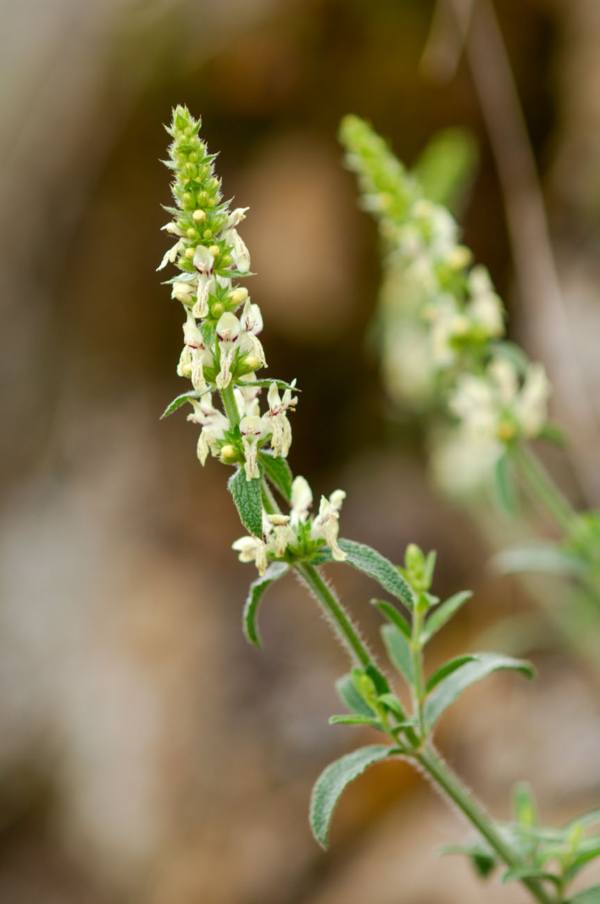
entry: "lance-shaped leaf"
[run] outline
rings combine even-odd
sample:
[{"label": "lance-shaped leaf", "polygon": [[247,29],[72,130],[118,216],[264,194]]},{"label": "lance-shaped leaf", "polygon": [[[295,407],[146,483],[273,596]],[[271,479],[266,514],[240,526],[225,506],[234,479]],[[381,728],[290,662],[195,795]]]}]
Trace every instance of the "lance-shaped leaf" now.
[{"label": "lance-shaped leaf", "polygon": [[244,608],[243,619],[244,633],[249,642],[257,646],[261,646],[261,641],[256,622],[258,609],[263,596],[268,587],[276,580],[283,576],[288,570],[288,564],[280,562],[273,562],[268,567],[263,575],[259,577],[251,584]]},{"label": "lance-shaped leaf", "polygon": [[289,389],[295,392],[301,392],[301,390],[296,386],[282,380],[265,378],[266,379],[259,379],[255,380],[250,383],[240,382],[239,385],[244,386],[249,386],[253,388],[259,387],[264,388],[269,388],[273,382],[276,384],[278,388],[284,390]]},{"label": "lance-shaped leaf", "polygon": [[258,537],[262,537],[262,509],[261,478],[254,478],[248,481],[244,469],[240,467],[228,482],[228,488],[232,495],[242,523],[252,534]]},{"label": "lance-shaped leaf", "polygon": [[521,782],[516,783],[512,790],[512,807],[515,820],[522,826],[527,827],[532,827],[537,825],[537,810],[535,798],[531,786],[526,782]]},{"label": "lance-shaped leaf", "polygon": [[395,749],[386,745],[374,745],[361,748],[341,758],[328,766],[323,772],[317,781],[313,789],[310,807],[310,823],[315,839],[323,848],[327,848],[329,828],[334,809],[344,789],[371,765],[388,757]]},{"label": "lance-shaped leaf", "polygon": [[387,591],[409,607],[413,605],[413,592],[408,584],[391,561],[367,545],[344,539],[340,539],[339,545],[347,556],[347,561],[359,570],[373,578]]},{"label": "lance-shaped leaf", "polygon": [[278,490],[286,501],[289,502],[291,498],[291,492],[293,477],[291,470],[286,459],[280,456],[276,457],[266,452],[260,452],[258,457],[263,467],[264,473],[269,480]]},{"label": "lance-shaped leaf", "polygon": [[564,904],[600,904],[600,885],[596,885],[586,889],[571,897]]},{"label": "lance-shaped leaf", "polygon": [[533,879],[548,880],[554,883],[560,890],[561,884],[561,878],[555,874],[543,870],[534,866],[525,866],[517,868],[510,869],[504,873],[501,879],[502,884],[512,881],[520,881],[524,879]]},{"label": "lance-shaped leaf", "polygon": [[340,699],[344,702],[353,713],[367,717],[373,717],[377,714],[361,695],[358,690],[352,674],[347,674],[336,681],[335,686]]},{"label": "lance-shaped leaf", "polygon": [[510,515],[514,515],[517,511],[518,507],[518,498],[515,483],[513,461],[507,452],[498,459],[495,469],[495,484],[498,500],[502,509]]},{"label": "lance-shaped leaf", "polygon": [[395,625],[405,636],[409,641],[411,638],[411,627],[398,610],[395,605],[387,601],[382,601],[374,599],[370,601],[374,605],[383,613],[390,623]]},{"label": "lance-shaped leaf", "polygon": [[422,639],[424,643],[428,642],[433,635],[443,627],[472,595],[472,591],[463,591],[453,595],[433,611],[427,620],[422,635]]},{"label": "lance-shaped leaf", "polygon": [[473,661],[476,657],[472,654],[464,654],[448,661],[436,669],[432,674],[427,681],[426,688],[427,693],[430,693],[441,681],[468,662]]},{"label": "lance-shaped leaf", "polygon": [[467,662],[440,682],[428,697],[425,706],[425,718],[428,728],[432,728],[438,719],[449,706],[454,703],[465,689],[496,671],[506,669],[519,671],[531,679],[534,675],[535,671],[532,665],[527,662],[498,654],[488,653],[474,654],[473,660]]},{"label": "lance-shaped leaf", "polygon": [[383,641],[390,660],[410,685],[412,685],[414,678],[414,672],[412,654],[409,638],[393,624],[383,625],[381,630]]},{"label": "lance-shaped leaf", "polygon": [[329,725],[336,725],[340,724],[349,725],[354,725],[363,726],[368,725],[372,727],[381,727],[379,720],[376,718],[355,714],[346,714],[344,715],[334,715],[329,718]]},{"label": "lance-shaped leaf", "polygon": [[493,562],[494,567],[503,574],[510,574],[528,572],[540,572],[553,574],[576,575],[581,571],[581,565],[576,558],[563,551],[560,547],[550,543],[538,543],[505,550],[494,557]]},{"label": "lance-shaped leaf", "polygon": [[469,857],[478,876],[482,878],[487,878],[492,873],[498,862],[494,853],[483,841],[475,840],[474,841],[461,844],[456,844],[446,845],[438,849],[438,854],[441,856],[453,854],[462,854]]},{"label": "lance-shaped leaf", "polygon": [[196,391],[189,391],[178,396],[169,404],[161,416],[162,420],[170,415],[180,407],[192,399],[201,399],[202,394]]}]

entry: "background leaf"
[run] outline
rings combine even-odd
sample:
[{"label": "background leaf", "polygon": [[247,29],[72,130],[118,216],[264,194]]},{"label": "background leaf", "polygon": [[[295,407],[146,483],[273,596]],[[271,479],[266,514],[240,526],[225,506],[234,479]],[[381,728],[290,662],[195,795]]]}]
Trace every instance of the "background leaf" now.
[{"label": "background leaf", "polygon": [[474,659],[466,663],[439,683],[425,702],[425,718],[429,729],[433,726],[442,714],[451,704],[455,702],[464,690],[496,671],[506,669],[516,670],[521,672],[531,679],[535,675],[535,669],[527,662],[498,654],[488,653],[474,654]]},{"label": "background leaf", "polygon": [[243,613],[243,625],[245,635],[249,642],[257,646],[261,646],[261,639],[257,628],[256,619],[259,606],[263,596],[270,584],[284,575],[288,571],[288,567],[287,563],[275,562],[270,564],[264,574],[258,578],[251,584]]},{"label": "background leaf", "polygon": [[494,557],[492,561],[495,568],[504,574],[528,572],[539,572],[555,574],[576,575],[580,569],[577,560],[562,550],[559,546],[549,543],[537,543],[531,545],[504,550]]},{"label": "background leaf", "polygon": [[596,885],[582,891],[568,899],[564,904],[600,904],[600,885]]},{"label": "background leaf", "polygon": [[262,509],[261,478],[253,478],[248,482],[244,469],[240,467],[228,482],[228,488],[232,495],[242,523],[252,534],[258,537],[262,537]]},{"label": "background leaf", "polygon": [[329,828],[334,809],[342,793],[349,783],[365,771],[370,765],[383,759],[390,755],[394,749],[387,745],[374,745],[361,748],[341,758],[328,766],[323,772],[315,784],[312,794],[310,808],[310,823],[315,839],[323,848],[327,847]]}]

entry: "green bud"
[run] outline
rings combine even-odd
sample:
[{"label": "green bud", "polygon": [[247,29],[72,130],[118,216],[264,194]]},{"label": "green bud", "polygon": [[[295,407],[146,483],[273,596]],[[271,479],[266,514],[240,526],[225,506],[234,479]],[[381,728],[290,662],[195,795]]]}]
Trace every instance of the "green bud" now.
[{"label": "green bud", "polygon": [[221,302],[217,302],[211,306],[211,316],[215,319],[219,319],[225,310],[224,306]]}]

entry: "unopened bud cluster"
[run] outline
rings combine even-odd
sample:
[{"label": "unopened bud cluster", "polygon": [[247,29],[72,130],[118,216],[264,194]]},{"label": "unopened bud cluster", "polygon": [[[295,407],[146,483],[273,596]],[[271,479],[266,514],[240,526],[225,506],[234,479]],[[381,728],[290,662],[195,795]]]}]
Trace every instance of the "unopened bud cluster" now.
[{"label": "unopened bud cluster", "polygon": [[[203,466],[210,454],[224,463],[244,467],[247,482],[261,477],[259,455],[266,447],[274,457],[287,458],[293,436],[288,416],[296,408],[295,381],[288,386],[280,381],[259,381],[255,372],[267,365],[259,335],[264,325],[259,306],[251,301],[247,288],[235,285],[235,279],[250,275],[250,255],[237,230],[248,208],[230,209],[229,201],[223,201],[220,179],[214,173],[214,158],[198,135],[200,125],[183,106],[173,110],[173,120],[167,131],[172,138],[166,165],[175,173],[171,187],[176,206],[166,208],[174,218],[163,228],[177,240],[164,256],[159,271],[173,263],[180,272],[168,281],[172,295],[184,308],[183,347],[177,368],[178,375],[191,381],[192,390],[184,395],[193,408],[187,419],[201,427],[196,451]],[[254,561],[262,573],[268,558],[284,558],[288,547],[305,549],[307,542],[317,549],[325,541],[338,559],[345,556],[337,545],[337,524],[344,493],[338,490],[328,500],[323,496],[317,517],[308,517],[313,494],[304,478],[296,478],[290,516],[263,514],[264,538],[246,537],[236,543],[242,561]],[[261,412],[259,397],[267,385],[267,409]],[[215,393],[230,401],[221,408],[214,404]]]},{"label": "unopened bud cluster", "polygon": [[406,402],[413,390],[413,403],[424,403],[443,390],[462,435],[458,442],[475,441],[491,465],[501,455],[506,445],[520,438],[536,438],[547,424],[547,405],[550,389],[543,366],[529,362],[505,340],[505,311],[485,267],[473,264],[470,250],[459,242],[459,226],[446,208],[425,198],[416,178],[404,169],[383,139],[358,117],[351,116],[342,120],[341,139],[347,150],[346,165],[357,173],[364,207],[376,216],[385,246],[386,289],[382,305],[383,341],[383,369],[391,394]]}]

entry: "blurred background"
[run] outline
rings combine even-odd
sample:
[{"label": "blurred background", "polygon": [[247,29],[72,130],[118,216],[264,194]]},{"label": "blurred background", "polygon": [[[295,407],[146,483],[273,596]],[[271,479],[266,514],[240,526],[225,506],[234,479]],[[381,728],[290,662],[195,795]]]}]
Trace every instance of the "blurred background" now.
[{"label": "blurred background", "polygon": [[[176,102],[203,116],[203,135],[218,157],[225,193],[251,209],[241,231],[253,258],[252,297],[263,309],[269,372],[302,387],[290,464],[321,492],[346,488],[341,534],[372,544],[397,562],[409,540],[439,551],[438,595],[474,588],[475,600],[433,650],[434,659],[456,651],[508,616],[531,611],[531,600],[515,582],[492,575],[487,544],[468,517],[429,488],[419,426],[389,410],[368,335],[380,277],[375,225],[357,209],[354,179],[343,170],[336,134],[340,116],[351,111],[370,119],[410,165],[436,130],[458,124],[476,135],[481,157],[464,216],[465,241],[488,267],[511,312],[511,335],[545,361],[557,386],[555,413],[574,433],[575,462],[560,454],[549,462],[577,504],[600,504],[597,428],[600,389],[598,257],[600,230],[600,7],[597,0],[497,0],[496,9],[544,189],[562,296],[557,305],[544,292],[544,259],[524,293],[516,269],[504,208],[512,171],[501,184],[489,134],[511,135],[493,90],[502,77],[481,35],[477,47],[487,69],[456,55],[447,9],[419,0],[3,0],[0,67],[0,281],[3,305],[0,560],[0,904],[442,904],[523,899],[518,888],[481,887],[465,861],[434,858],[433,847],[459,839],[466,829],[405,763],[383,764],[356,782],[339,807],[327,856],[312,841],[306,817],[310,786],[326,763],[370,737],[368,730],[326,726],[329,714],[340,710],[332,685],[347,663],[303,589],[289,577],[268,594],[261,615],[264,652],[247,647],[240,629],[241,608],[253,570],[238,563],[229,545],[242,533],[218,462],[200,468],[195,456],[196,432],[180,415],[159,423],[160,412],[182,387],[174,372],[181,345],[181,312],[154,271],[169,242],[160,230],[169,198],[164,124]],[[443,721],[439,740],[444,752],[498,817],[507,817],[509,788],[518,777],[531,777],[548,822],[600,804],[598,674],[554,643],[533,650],[541,679],[533,685],[497,676]],[[366,578],[339,566],[331,570],[336,585],[377,646],[378,617],[365,602],[377,591]],[[569,374],[575,360],[582,370],[591,403],[583,407]]]}]

